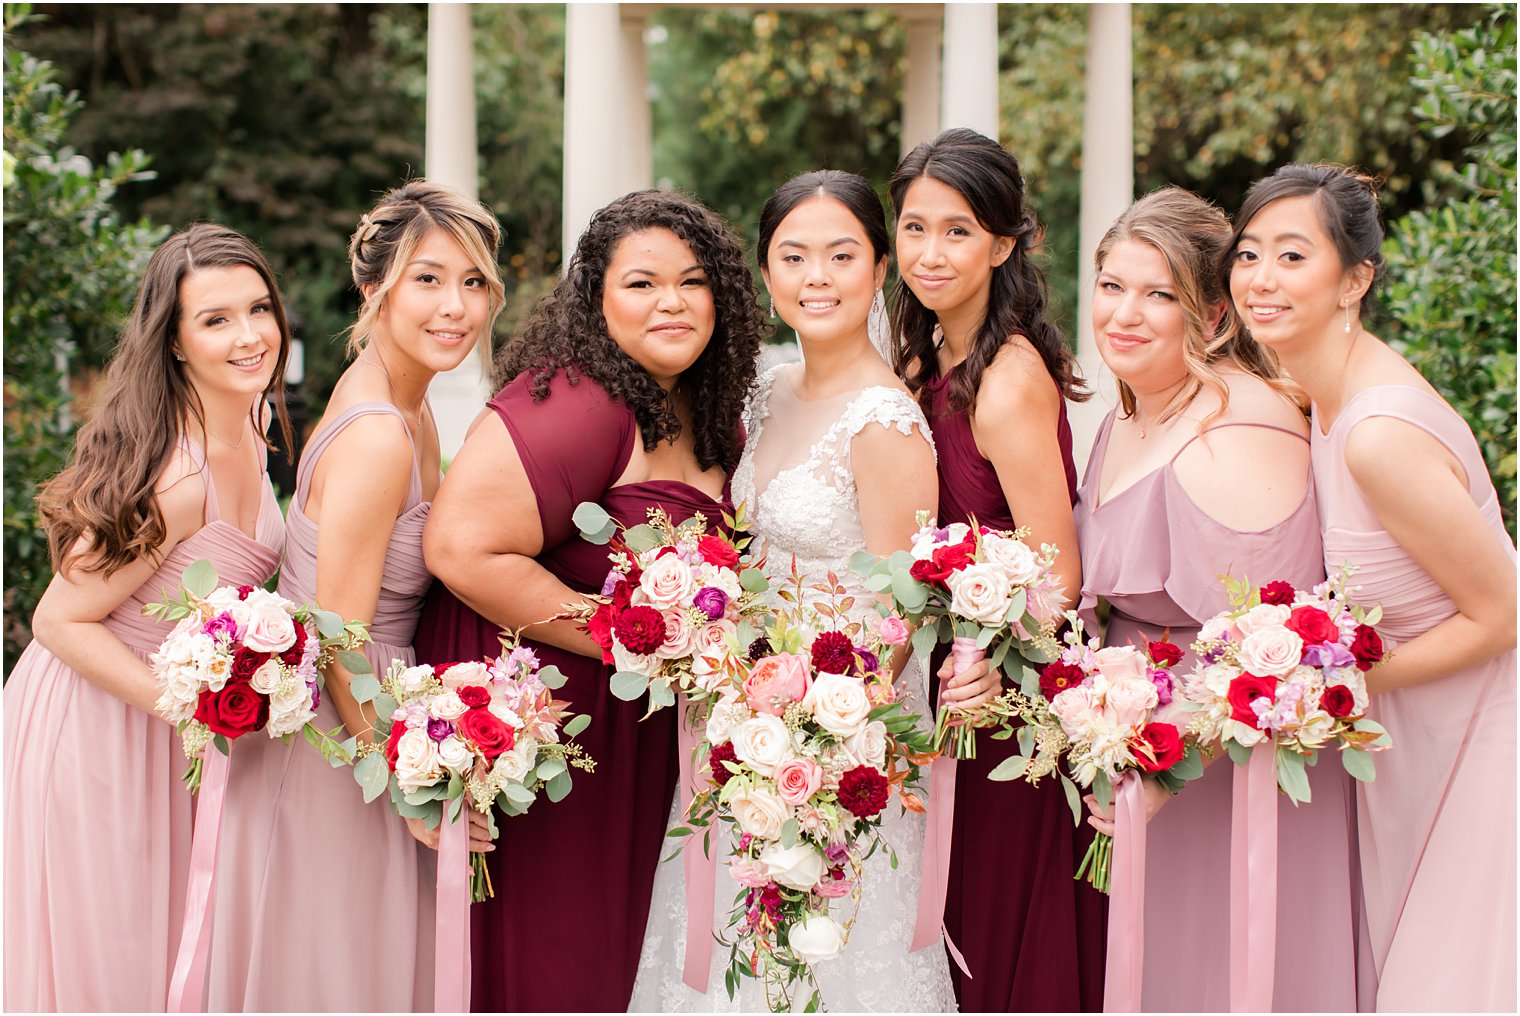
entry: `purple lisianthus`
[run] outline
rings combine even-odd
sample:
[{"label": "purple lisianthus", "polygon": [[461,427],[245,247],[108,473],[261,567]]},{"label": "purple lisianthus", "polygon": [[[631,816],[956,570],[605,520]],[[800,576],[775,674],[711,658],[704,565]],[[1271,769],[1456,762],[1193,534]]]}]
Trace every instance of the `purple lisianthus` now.
[{"label": "purple lisianthus", "polygon": [[610,571],[605,579],[600,595],[605,597],[611,596],[614,590],[619,583],[625,580],[626,576],[622,573],[616,570]]},{"label": "purple lisianthus", "polygon": [[856,655],[855,668],[858,675],[863,676],[877,671],[879,667],[879,660],[875,653],[857,645],[853,650]]},{"label": "purple lisianthus", "polygon": [[434,741],[442,741],[455,731],[454,723],[440,718],[434,718],[428,720],[427,729],[429,738]]},{"label": "purple lisianthus", "polygon": [[1304,665],[1321,668],[1354,666],[1356,661],[1354,656],[1349,649],[1338,642],[1326,642],[1305,646],[1301,661]]},{"label": "purple lisianthus", "polygon": [[202,632],[216,639],[226,638],[234,641],[237,637],[237,622],[229,613],[223,612],[214,616],[203,625]]},{"label": "purple lisianthus", "polygon": [[848,848],[841,844],[832,844],[824,850],[825,857],[831,865],[835,866],[842,865],[847,859],[849,855]]},{"label": "purple lisianthus", "polygon": [[703,587],[696,592],[693,598],[693,605],[704,613],[711,620],[716,620],[724,617],[729,601],[729,595],[720,588],[712,587]]},{"label": "purple lisianthus", "polygon": [[320,706],[321,700],[320,687],[317,681],[313,679],[308,679],[306,683],[311,695],[311,708],[315,710]]},{"label": "purple lisianthus", "polygon": [[1174,685],[1174,679],[1167,671],[1148,667],[1147,673],[1157,692],[1159,706],[1169,705],[1173,701]]}]

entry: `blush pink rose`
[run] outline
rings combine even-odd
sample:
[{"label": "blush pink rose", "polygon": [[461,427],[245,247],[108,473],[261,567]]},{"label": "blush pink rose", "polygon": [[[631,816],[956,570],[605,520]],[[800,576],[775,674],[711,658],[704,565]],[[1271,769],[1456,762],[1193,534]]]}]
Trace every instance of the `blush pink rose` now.
[{"label": "blush pink rose", "polygon": [[775,767],[773,776],[779,796],[789,804],[800,805],[807,801],[820,787],[823,777],[823,770],[817,763],[809,759],[792,758],[781,762]]},{"label": "blush pink rose", "polygon": [[1143,655],[1131,646],[1112,646],[1099,649],[1094,653],[1093,661],[1099,673],[1111,681],[1120,682],[1130,680],[1147,679],[1147,663]]},{"label": "blush pink rose", "polygon": [[694,580],[692,569],[675,554],[668,554],[657,558],[644,570],[639,580],[639,586],[652,605],[662,610],[677,607],[694,591]]},{"label": "blush pink rose", "polygon": [[687,623],[684,611],[677,609],[668,609],[662,612],[665,624],[665,638],[663,643],[655,649],[653,655],[660,659],[675,660],[691,655],[694,650],[694,629]]},{"label": "blush pink rose", "polygon": [[809,657],[801,654],[779,654],[763,658],[755,663],[743,685],[744,693],[751,709],[780,717],[791,702],[802,701],[811,686]]},{"label": "blush pink rose", "polygon": [[257,652],[280,653],[286,651],[295,643],[296,635],[293,619],[278,602],[262,601],[248,611],[242,639],[246,647]]},{"label": "blush pink rose", "polygon": [[901,646],[907,642],[909,635],[907,626],[903,620],[895,615],[889,615],[882,618],[878,626],[878,634],[885,644],[893,646]]}]

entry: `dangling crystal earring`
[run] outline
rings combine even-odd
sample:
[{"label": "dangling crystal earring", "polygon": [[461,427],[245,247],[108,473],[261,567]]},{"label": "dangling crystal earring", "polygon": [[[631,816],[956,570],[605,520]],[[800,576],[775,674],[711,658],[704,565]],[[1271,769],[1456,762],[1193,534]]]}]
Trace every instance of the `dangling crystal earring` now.
[{"label": "dangling crystal earring", "polygon": [[1345,311],[1346,316],[1345,323],[1345,334],[1351,334],[1351,320],[1349,306],[1349,301],[1342,304]]},{"label": "dangling crystal earring", "polygon": [[871,315],[883,315],[886,313],[882,288],[877,288],[875,292],[870,310]]},{"label": "dangling crystal earring", "polygon": [[773,298],[768,302],[768,317],[775,319],[776,315]]}]

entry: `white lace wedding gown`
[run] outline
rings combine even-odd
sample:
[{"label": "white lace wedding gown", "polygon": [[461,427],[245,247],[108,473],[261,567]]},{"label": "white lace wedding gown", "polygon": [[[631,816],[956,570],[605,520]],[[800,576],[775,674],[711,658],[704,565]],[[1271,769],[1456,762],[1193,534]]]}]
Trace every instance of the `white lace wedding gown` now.
[{"label": "white lace wedding gown", "polygon": [[[748,440],[732,481],[733,499],[748,504],[756,550],[764,550],[773,587],[789,578],[794,554],[798,571],[810,585],[832,572],[855,598],[854,619],[874,621],[876,600],[848,566],[850,556],[866,547],[850,456],[852,438],[868,426],[883,426],[930,441],[928,424],[916,403],[902,391],[877,385],[814,402],[804,402],[792,391],[783,365],[764,374],[744,416]],[[894,871],[887,851],[879,850],[865,862],[860,909],[843,954],[814,966],[824,1003],[833,1011],[954,1012],[956,1007],[944,949],[938,942],[913,954],[908,951],[916,917],[924,847],[925,817],[903,811],[894,801],[882,822],[882,836],[895,850],[898,863]],[[648,924],[630,1011],[767,1011],[761,983],[746,977],[733,1001],[726,995],[723,973],[730,957],[727,946],[714,942],[707,995],[700,995],[681,981],[687,932],[682,862],[679,856],[662,863],[656,874]],[[738,888],[725,871],[728,844],[715,835],[712,847],[719,857],[713,928],[723,930]],[[926,678],[911,660],[896,683],[914,712],[929,717]],[[798,1010],[807,1002],[809,991],[799,989],[792,1000]],[[679,796],[671,809],[671,825],[680,824]],[[836,910],[850,905],[848,898],[836,901]]]}]

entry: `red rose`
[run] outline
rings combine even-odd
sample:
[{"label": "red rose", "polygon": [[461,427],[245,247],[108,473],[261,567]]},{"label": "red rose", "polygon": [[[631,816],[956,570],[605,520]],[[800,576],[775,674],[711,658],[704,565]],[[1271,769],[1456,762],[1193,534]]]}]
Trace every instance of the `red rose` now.
[{"label": "red rose", "polygon": [[1086,676],[1077,666],[1057,660],[1046,665],[1040,675],[1040,692],[1048,700],[1052,700],[1057,694],[1081,684]]},{"label": "red rose", "polygon": [[471,742],[488,763],[504,752],[511,750],[515,742],[515,730],[486,709],[470,709],[456,721],[456,731],[465,739]]},{"label": "red rose", "polygon": [[712,748],[709,754],[709,764],[713,780],[720,787],[724,786],[735,774],[724,765],[725,761],[738,764],[739,761],[731,742],[725,742]]},{"label": "red rose", "polygon": [[1168,641],[1153,641],[1147,640],[1146,645],[1149,656],[1155,665],[1162,668],[1173,666],[1183,658],[1184,652],[1180,647]]},{"label": "red rose", "polygon": [[1183,741],[1175,725],[1167,723],[1148,723],[1131,742],[1137,760],[1142,771],[1153,773],[1164,771],[1179,762],[1184,756]]},{"label": "red rose", "polygon": [[1284,623],[1287,628],[1300,636],[1306,646],[1339,640],[1339,628],[1326,612],[1318,608],[1310,606],[1300,606],[1292,610],[1288,619]]},{"label": "red rose", "polygon": [[614,642],[613,629],[615,610],[611,605],[604,604],[599,606],[587,623],[587,631],[595,643],[602,649],[603,663],[613,663],[613,657],[610,651]]},{"label": "red rose", "polygon": [[1294,587],[1288,582],[1279,580],[1270,583],[1260,588],[1260,599],[1263,604],[1278,605],[1291,605],[1295,595]]},{"label": "red rose", "polygon": [[626,608],[617,617],[614,624],[614,631],[618,640],[632,653],[643,655],[651,653],[664,644],[666,636],[666,622],[660,612],[652,607],[640,605]]},{"label": "red rose", "polygon": [[478,685],[463,685],[457,689],[456,693],[460,699],[468,708],[480,708],[490,705],[490,692],[485,688]]},{"label": "red rose", "polygon": [[292,645],[285,651],[279,655],[280,661],[293,668],[299,666],[302,660],[308,636],[308,631],[300,622],[292,619],[292,624],[295,632],[296,638]]},{"label": "red rose", "polygon": [[409,730],[405,720],[397,720],[393,724],[387,741],[383,748],[383,753],[391,770],[395,771],[399,750],[398,746],[400,738]]},{"label": "red rose", "polygon": [[718,567],[735,568],[739,562],[739,554],[728,542],[717,536],[705,535],[698,539],[698,549],[705,562]]},{"label": "red rose", "polygon": [[615,585],[611,593],[611,606],[615,614],[630,606],[632,588],[629,579],[620,579]]},{"label": "red rose", "polygon": [[936,548],[928,561],[916,561],[909,571],[911,576],[921,582],[943,584],[949,575],[969,565],[973,559],[975,544],[968,541]]},{"label": "red rose", "polygon": [[1354,711],[1355,705],[1354,695],[1349,687],[1342,685],[1327,686],[1321,697],[1321,708],[1332,717],[1341,718],[1348,716]]},{"label": "red rose", "polygon": [[1384,657],[1384,648],[1380,638],[1373,628],[1367,625],[1357,625],[1350,650],[1356,659],[1358,668],[1364,672],[1369,671],[1373,665]]},{"label": "red rose", "polygon": [[1266,697],[1270,702],[1275,702],[1276,682],[1273,678],[1253,675],[1246,673],[1232,680],[1230,684],[1227,697],[1232,709],[1232,719],[1246,724],[1254,728],[1258,727],[1259,719],[1250,704],[1258,698]]},{"label": "red rose", "polygon": [[884,775],[870,766],[857,766],[842,773],[837,794],[838,803],[857,817],[868,818],[880,812],[887,802],[889,795],[889,785]]},{"label": "red rose", "polygon": [[241,646],[235,651],[232,662],[229,681],[245,681],[250,680],[253,674],[266,662],[270,659],[270,653],[251,650],[245,646]]},{"label": "red rose", "polygon": [[269,708],[267,699],[254,690],[248,680],[229,680],[219,692],[201,691],[194,717],[216,733],[235,740],[244,734],[262,729],[267,723]]},{"label": "red rose", "polygon": [[841,633],[833,631],[827,631],[818,635],[811,644],[810,655],[812,666],[821,673],[829,673],[845,675],[849,674],[854,662],[854,648],[849,638]]},{"label": "red rose", "polygon": [[237,593],[239,600],[246,600],[256,587],[252,585],[242,585],[238,587]]}]

